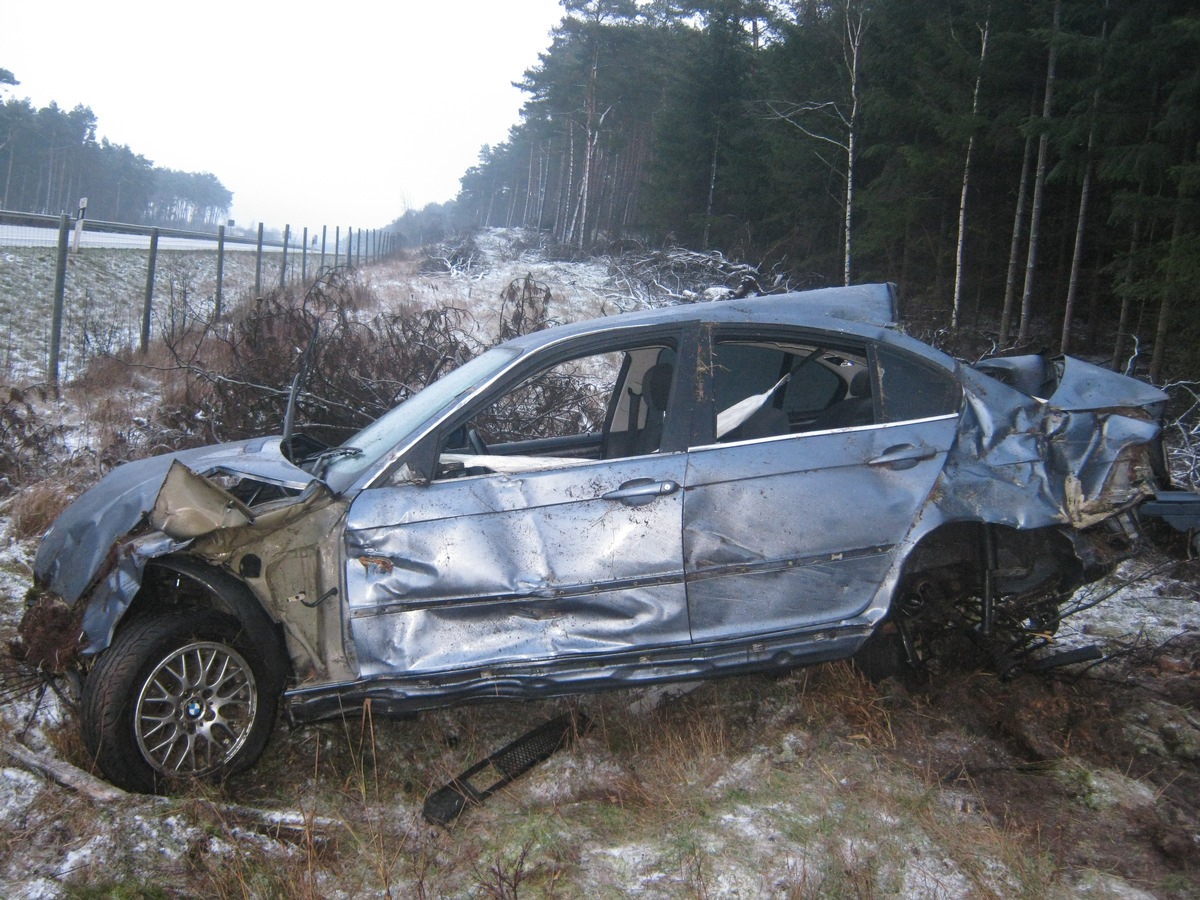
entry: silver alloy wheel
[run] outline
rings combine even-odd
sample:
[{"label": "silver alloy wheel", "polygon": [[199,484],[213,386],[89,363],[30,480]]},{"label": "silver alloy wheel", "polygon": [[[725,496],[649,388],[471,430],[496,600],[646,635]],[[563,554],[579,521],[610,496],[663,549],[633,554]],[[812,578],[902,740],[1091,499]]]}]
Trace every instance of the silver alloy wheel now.
[{"label": "silver alloy wheel", "polygon": [[234,757],[249,735],[257,712],[257,687],[253,673],[247,661],[231,647],[219,642],[196,641],[173,651],[156,666],[141,688],[134,712],[134,728],[139,749],[149,764],[160,773],[170,776],[199,776],[212,773]]}]

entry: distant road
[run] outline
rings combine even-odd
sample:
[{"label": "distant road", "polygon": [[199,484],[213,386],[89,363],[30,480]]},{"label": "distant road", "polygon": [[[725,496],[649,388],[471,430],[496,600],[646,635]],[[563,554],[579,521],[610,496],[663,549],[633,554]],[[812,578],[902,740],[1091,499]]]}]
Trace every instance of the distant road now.
[{"label": "distant road", "polygon": [[[53,228],[0,225],[0,246],[57,247],[58,230]],[[148,250],[150,242],[148,235],[95,232],[88,231],[86,225],[81,237],[81,246],[89,248],[132,249]],[[158,244],[159,249],[196,250],[215,251],[217,245],[215,236],[210,240],[160,236]],[[241,243],[226,240],[225,251],[256,251],[255,243]],[[264,252],[276,253],[281,251],[281,247],[264,244]],[[69,240],[73,246],[74,234],[72,230]]]}]

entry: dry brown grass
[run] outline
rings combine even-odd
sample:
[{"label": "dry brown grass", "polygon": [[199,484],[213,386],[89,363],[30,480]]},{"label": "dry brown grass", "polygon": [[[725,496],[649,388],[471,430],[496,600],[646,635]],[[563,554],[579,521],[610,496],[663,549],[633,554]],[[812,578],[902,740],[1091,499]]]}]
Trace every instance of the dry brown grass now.
[{"label": "dry brown grass", "polygon": [[[869,680],[851,662],[841,661],[805,671],[800,676],[815,689],[808,697],[810,703],[818,705],[824,710],[834,710],[849,723],[851,731],[848,738],[869,748],[895,749],[896,737],[893,731],[887,698],[879,685]],[[818,710],[814,709],[813,714],[817,716]]]},{"label": "dry brown grass", "polygon": [[24,488],[3,505],[3,511],[11,518],[13,535],[19,540],[30,540],[41,536],[78,493],[78,485],[74,483],[64,483],[56,478],[49,478]]}]

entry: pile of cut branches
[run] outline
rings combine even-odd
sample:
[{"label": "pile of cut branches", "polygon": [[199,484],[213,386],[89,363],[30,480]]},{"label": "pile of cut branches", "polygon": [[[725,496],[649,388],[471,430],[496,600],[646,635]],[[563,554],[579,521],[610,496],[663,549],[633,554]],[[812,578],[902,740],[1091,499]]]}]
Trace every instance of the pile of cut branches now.
[{"label": "pile of cut branches", "polygon": [[1200,383],[1181,381],[1168,384],[1164,388],[1172,399],[1171,409],[1164,425],[1164,434],[1169,467],[1173,480],[1177,486],[1200,491]]},{"label": "pile of cut branches", "polygon": [[699,252],[676,247],[653,249],[626,247],[621,254],[607,258],[623,303],[618,304],[624,309],[646,308],[705,300],[726,299],[764,293],[790,290],[786,275],[778,271],[764,277],[758,266],[729,259],[717,251]]}]

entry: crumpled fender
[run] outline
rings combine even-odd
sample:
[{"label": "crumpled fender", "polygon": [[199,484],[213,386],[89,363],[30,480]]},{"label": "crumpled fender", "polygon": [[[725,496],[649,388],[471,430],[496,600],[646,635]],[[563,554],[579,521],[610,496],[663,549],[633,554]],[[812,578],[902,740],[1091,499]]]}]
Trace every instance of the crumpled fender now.
[{"label": "crumpled fender", "polygon": [[1067,356],[1059,385],[1051,397],[1043,400],[1003,384],[964,365],[958,369],[965,395],[959,434],[934,491],[933,502],[943,521],[964,520],[984,521],[1026,529],[1058,524],[1085,528],[1155,493],[1148,450],[1161,432],[1158,420],[1167,397],[1155,388]]},{"label": "crumpled fender", "polygon": [[37,584],[61,597],[71,607],[101,578],[105,578],[96,601],[101,605],[113,596],[125,598],[126,605],[137,590],[141,569],[148,558],[178,549],[184,545],[161,534],[145,543],[117,543],[122,538],[147,521],[162,487],[175,461],[183,464],[194,473],[204,476],[223,474],[251,478],[290,489],[303,489],[315,478],[291,463],[282,455],[279,436],[192,449],[131,462],[117,467],[65,509],[42,539],[33,565]]}]

